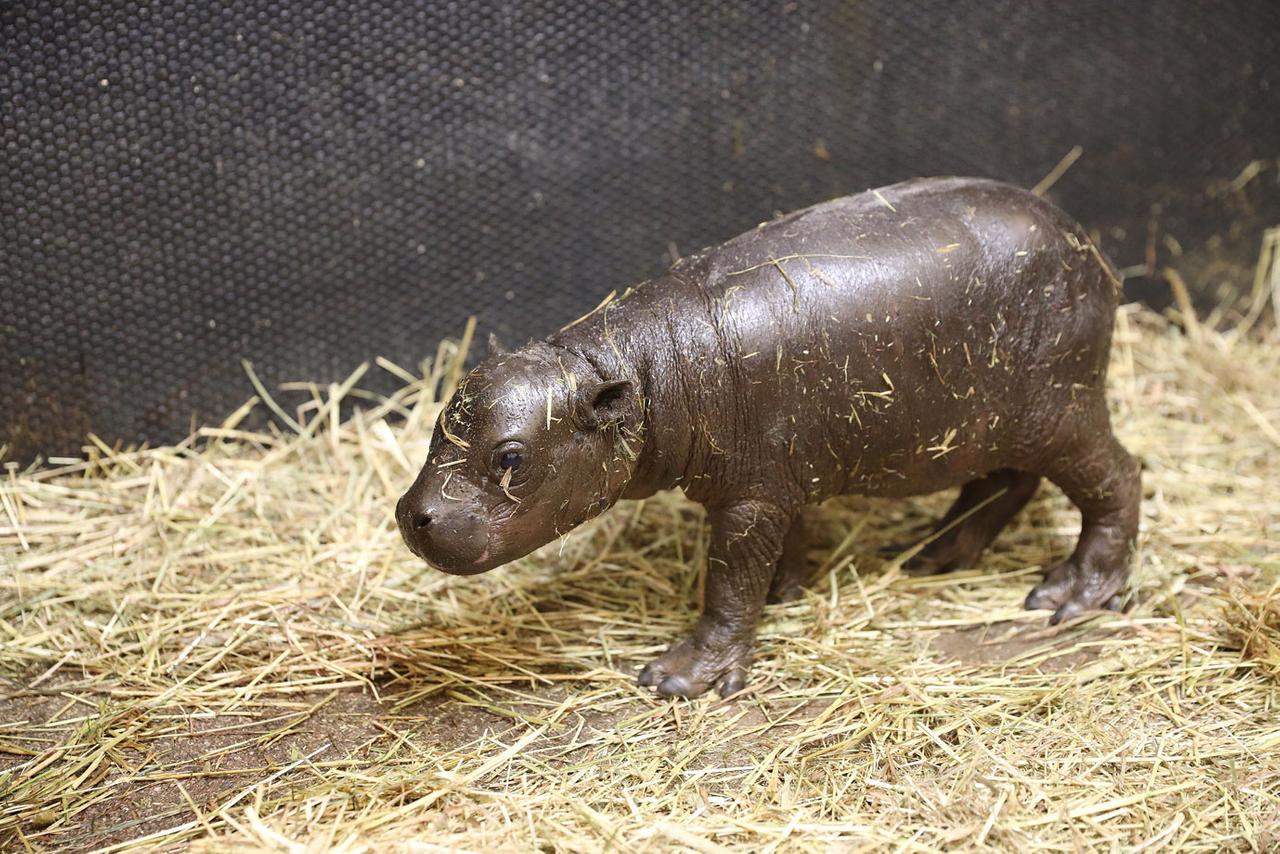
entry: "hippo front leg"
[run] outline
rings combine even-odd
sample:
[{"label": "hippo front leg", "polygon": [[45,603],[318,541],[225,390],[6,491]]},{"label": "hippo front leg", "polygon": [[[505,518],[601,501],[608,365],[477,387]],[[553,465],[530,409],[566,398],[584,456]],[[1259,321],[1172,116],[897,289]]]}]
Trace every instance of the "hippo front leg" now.
[{"label": "hippo front leg", "polygon": [[706,578],[704,610],[692,633],[642,669],[637,681],[643,686],[654,686],[661,696],[697,697],[713,686],[726,698],[745,687],[754,644],[756,628],[793,513],[767,502],[748,500],[708,508],[713,533]]}]

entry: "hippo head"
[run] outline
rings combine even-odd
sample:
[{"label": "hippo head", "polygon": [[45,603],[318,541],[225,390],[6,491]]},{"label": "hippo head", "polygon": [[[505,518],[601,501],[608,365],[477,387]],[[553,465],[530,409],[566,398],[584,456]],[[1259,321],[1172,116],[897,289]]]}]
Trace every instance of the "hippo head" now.
[{"label": "hippo head", "polygon": [[434,567],[458,576],[476,574],[520,558],[608,508],[620,497],[630,479],[641,441],[643,405],[635,383],[626,378],[604,378],[590,362],[575,353],[539,342],[509,353],[492,354],[465,378],[439,416],[424,467],[395,507],[398,526],[409,549]]}]

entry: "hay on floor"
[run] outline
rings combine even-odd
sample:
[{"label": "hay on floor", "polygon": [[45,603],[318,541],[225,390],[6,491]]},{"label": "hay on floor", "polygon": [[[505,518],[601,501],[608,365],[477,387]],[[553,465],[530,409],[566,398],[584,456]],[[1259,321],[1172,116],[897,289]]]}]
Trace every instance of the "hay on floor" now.
[{"label": "hay on floor", "polygon": [[1047,486],[976,571],[912,580],[876,553],[945,508],[946,495],[904,502],[837,499],[820,510],[812,558],[831,572],[801,603],[768,609],[749,695],[737,700],[661,701],[634,685],[635,670],[691,624],[707,537],[700,511],[677,494],[625,505],[514,566],[466,580],[427,571],[401,546],[392,518],[393,500],[416,473],[440,399],[459,376],[459,349],[447,343],[419,374],[381,363],[407,384],[388,400],[365,395],[363,413],[340,423],[338,402],[360,394],[357,381],[316,389],[289,433],[241,430],[244,411],[177,446],[122,453],[95,445],[88,462],[6,472],[0,499],[0,848],[44,850],[128,846],[242,850],[689,850],[949,850],[961,845],[1009,850],[1275,850],[1280,840],[1280,342],[1196,328],[1194,337],[1147,311],[1128,306],[1119,313],[1111,383],[1118,433],[1145,465],[1142,533],[1131,610],[1052,628],[1020,603],[1042,566],[1070,549],[1079,519],[1059,493]]}]

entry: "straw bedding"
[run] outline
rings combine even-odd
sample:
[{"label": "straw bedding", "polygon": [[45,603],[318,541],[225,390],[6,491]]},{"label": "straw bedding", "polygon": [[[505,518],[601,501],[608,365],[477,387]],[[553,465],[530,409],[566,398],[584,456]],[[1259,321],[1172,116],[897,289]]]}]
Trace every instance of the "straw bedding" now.
[{"label": "straw bedding", "polygon": [[[801,602],[768,610],[749,693],[735,700],[663,701],[634,686],[634,672],[693,620],[707,538],[701,511],[677,494],[627,504],[517,564],[474,579],[449,578],[424,568],[398,542],[391,507],[424,455],[430,424],[459,372],[460,346],[445,344],[418,374],[381,362],[406,382],[389,400],[359,391],[359,371],[345,384],[319,388],[279,433],[241,430],[246,411],[180,445],[121,453],[96,445],[87,461],[8,470],[0,497],[0,848],[46,850],[136,846],[214,851],[673,850],[1275,850],[1280,844],[1280,343],[1276,334],[1241,336],[1127,307],[1119,314],[1110,385],[1119,435],[1145,465],[1143,527],[1129,610],[1052,628],[1020,603],[1042,567],[1071,548],[1079,519],[1062,496],[1047,485],[976,571],[913,580],[877,552],[943,511],[947,495],[902,502],[838,499],[817,511],[812,559],[830,572]],[[361,413],[340,421],[341,400],[361,402]]]}]

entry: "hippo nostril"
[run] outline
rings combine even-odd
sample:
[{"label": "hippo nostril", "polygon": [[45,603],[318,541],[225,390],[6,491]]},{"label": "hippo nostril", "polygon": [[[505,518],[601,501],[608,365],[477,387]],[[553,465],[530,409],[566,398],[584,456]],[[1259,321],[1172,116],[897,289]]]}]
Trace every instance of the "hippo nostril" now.
[{"label": "hippo nostril", "polygon": [[430,512],[422,511],[414,515],[412,520],[414,529],[420,531],[425,530],[431,524],[432,518]]}]

